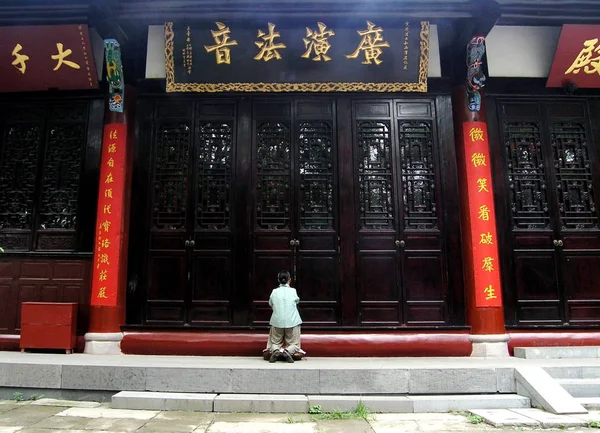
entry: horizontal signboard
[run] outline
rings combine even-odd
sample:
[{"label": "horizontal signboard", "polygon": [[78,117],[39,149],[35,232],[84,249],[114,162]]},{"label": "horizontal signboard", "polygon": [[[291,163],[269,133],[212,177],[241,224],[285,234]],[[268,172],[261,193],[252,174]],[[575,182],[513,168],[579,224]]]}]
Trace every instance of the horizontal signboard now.
[{"label": "horizontal signboard", "polygon": [[165,49],[167,92],[288,92],[292,91],[311,92],[378,91],[382,92],[427,91],[429,22],[400,21],[393,25],[382,26],[376,22],[366,20],[353,27],[338,27],[324,22],[308,22],[293,26],[280,26],[275,22],[264,22],[254,27],[217,21],[212,26],[165,23]]},{"label": "horizontal signboard", "polygon": [[600,25],[563,25],[547,83],[547,87],[564,87],[571,82],[581,88],[600,88]]},{"label": "horizontal signboard", "polygon": [[78,89],[90,89],[98,87],[98,80],[87,25],[30,26],[0,27],[0,92],[37,91],[51,89],[71,90]]}]

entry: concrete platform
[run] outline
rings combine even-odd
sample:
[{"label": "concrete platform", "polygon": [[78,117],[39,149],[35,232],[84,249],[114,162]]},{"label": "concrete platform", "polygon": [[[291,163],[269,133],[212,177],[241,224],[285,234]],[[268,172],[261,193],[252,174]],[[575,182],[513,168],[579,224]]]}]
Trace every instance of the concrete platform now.
[{"label": "concrete platform", "polygon": [[[0,398],[11,399],[14,392],[21,392],[26,399],[33,395],[64,399],[109,401],[113,395],[121,391],[231,395],[254,394],[273,399],[273,395],[284,394],[302,400],[322,396],[348,397],[347,402],[357,397],[392,397],[406,404],[406,411],[435,411],[442,407],[449,409],[468,409],[466,402],[474,396],[489,395],[509,395],[505,400],[497,399],[491,408],[521,407],[522,399],[514,400],[515,394],[531,398],[531,404],[557,414],[587,411],[568,393],[558,402],[553,402],[547,383],[558,384],[545,370],[553,369],[577,376],[600,368],[600,359],[531,359],[509,358],[501,359],[459,358],[310,358],[293,364],[281,363],[270,364],[259,357],[199,357],[177,356],[112,355],[98,356],[79,354],[66,355],[34,353],[0,352]],[[381,398],[378,403],[383,411],[392,400]],[[537,394],[526,389],[525,382],[540,390]],[[529,371],[526,381],[517,371]],[[174,402],[163,401],[165,407]],[[482,408],[476,405],[469,408]]]}]

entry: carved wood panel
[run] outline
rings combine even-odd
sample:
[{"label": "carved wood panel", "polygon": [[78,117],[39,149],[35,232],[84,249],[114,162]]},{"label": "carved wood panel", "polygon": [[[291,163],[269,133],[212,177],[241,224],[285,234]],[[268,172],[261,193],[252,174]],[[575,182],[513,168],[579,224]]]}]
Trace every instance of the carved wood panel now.
[{"label": "carved wood panel", "polygon": [[28,105],[4,107],[6,113],[2,130],[0,164],[0,244],[9,251],[78,251],[77,243],[79,226],[77,217],[80,212],[80,194],[88,134],[88,123],[89,111],[87,102],[75,102],[68,104],[32,103]]},{"label": "carved wood panel", "polygon": [[444,248],[443,227],[440,216],[441,204],[439,197],[441,173],[437,158],[438,140],[434,127],[435,119],[433,104],[428,101],[380,101],[354,102],[354,117],[358,202],[358,223],[357,274],[360,324],[372,326],[406,325],[429,326],[449,323],[448,302],[447,254]]},{"label": "carved wood panel", "polygon": [[22,302],[79,302],[78,323],[78,333],[83,334],[87,329],[89,314],[89,305],[91,270],[91,259],[18,258],[0,258],[0,295],[3,300],[0,304],[0,333],[18,333],[20,329],[20,311]]},{"label": "carved wood panel", "polygon": [[507,321],[510,325],[539,326],[587,325],[600,322],[596,313],[600,310],[600,291],[595,283],[600,277],[600,229],[594,189],[593,155],[594,139],[591,134],[588,104],[584,101],[500,100],[497,104],[502,143],[502,159],[495,158],[505,175],[495,181],[502,183],[500,190],[508,192],[504,197],[497,196],[498,209],[510,218],[498,218],[499,233],[510,233],[504,240],[501,252],[503,256],[503,276],[508,314]]}]

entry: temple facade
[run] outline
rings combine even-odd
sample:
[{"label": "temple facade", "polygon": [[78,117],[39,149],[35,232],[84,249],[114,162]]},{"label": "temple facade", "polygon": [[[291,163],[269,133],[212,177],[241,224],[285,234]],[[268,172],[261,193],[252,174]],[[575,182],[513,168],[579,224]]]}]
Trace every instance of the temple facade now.
[{"label": "temple facade", "polygon": [[[270,313],[268,298],[280,270],[289,270],[300,297],[304,349],[312,356],[508,356],[515,346],[600,344],[600,229],[597,203],[600,179],[600,5],[592,0],[579,2],[579,9],[544,1],[503,0],[372,2],[263,3],[186,1],[120,0],[88,3],[34,1],[25,11],[16,0],[0,7],[0,51],[4,59],[0,68],[0,248],[0,349],[19,350],[25,303],[77,303],[77,350],[96,353],[259,355],[265,343]],[[50,313],[40,325],[54,326]]]}]

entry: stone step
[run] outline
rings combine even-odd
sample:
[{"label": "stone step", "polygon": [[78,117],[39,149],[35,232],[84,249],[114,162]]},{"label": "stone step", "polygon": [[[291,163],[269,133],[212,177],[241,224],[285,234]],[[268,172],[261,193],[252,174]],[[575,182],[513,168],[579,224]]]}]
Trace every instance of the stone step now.
[{"label": "stone step", "polygon": [[596,411],[600,410],[600,397],[579,397],[575,399],[583,406],[587,409]]},{"label": "stone step", "polygon": [[556,379],[593,379],[600,378],[600,365],[595,366],[591,365],[583,366],[544,366],[543,369],[552,377]]},{"label": "stone step", "polygon": [[557,381],[568,393],[577,398],[582,397],[600,397],[600,379],[558,379]]},{"label": "stone step", "polygon": [[596,346],[558,346],[554,347],[514,347],[514,356],[518,358],[531,359],[547,359],[584,358],[599,358],[600,347]]},{"label": "stone step", "polygon": [[361,401],[372,413],[416,413],[435,412],[442,413],[451,410],[527,408],[531,407],[530,399],[515,394],[451,395],[391,396],[324,395],[287,395],[265,394],[206,394],[184,393],[146,392],[121,391],[112,397],[111,407],[117,409],[158,410],[175,410],[213,412],[301,413],[307,413],[310,407],[319,406],[321,411],[330,412],[336,410],[352,412]]}]

